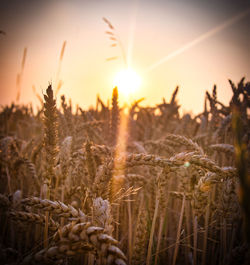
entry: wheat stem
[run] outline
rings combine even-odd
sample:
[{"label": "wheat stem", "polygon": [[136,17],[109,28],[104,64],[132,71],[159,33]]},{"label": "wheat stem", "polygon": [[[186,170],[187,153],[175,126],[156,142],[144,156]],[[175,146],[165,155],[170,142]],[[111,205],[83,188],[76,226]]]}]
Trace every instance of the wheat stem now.
[{"label": "wheat stem", "polygon": [[184,214],[185,204],[185,193],[182,200],[182,203],[180,215],[178,227],[177,232],[176,239],[176,243],[174,253],[172,265],[175,265],[176,263],[177,257],[179,246],[179,244],[181,232],[182,223]]},{"label": "wheat stem", "polygon": [[156,221],[158,213],[159,203],[159,199],[158,197],[156,198],[154,214],[152,223],[151,228],[149,242],[147,253],[146,265],[150,265],[151,261],[152,250],[153,240],[154,233],[155,229]]}]

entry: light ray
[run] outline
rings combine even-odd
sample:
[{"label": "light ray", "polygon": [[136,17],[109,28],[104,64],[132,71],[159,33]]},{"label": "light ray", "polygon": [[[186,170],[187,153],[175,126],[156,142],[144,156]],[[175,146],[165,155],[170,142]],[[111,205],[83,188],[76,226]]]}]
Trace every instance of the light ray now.
[{"label": "light ray", "polygon": [[134,44],[135,31],[136,27],[136,20],[137,16],[138,4],[139,0],[134,0],[136,1],[133,1],[132,13],[131,15],[130,22],[129,33],[128,40],[127,57],[127,66],[130,67],[132,66],[132,60]]},{"label": "light ray", "polygon": [[250,12],[250,9],[248,9],[244,11],[225,21],[221,24],[217,26],[209,31],[205,33],[200,36],[182,47],[171,53],[154,63],[145,70],[146,73],[151,71],[153,70],[162,64],[173,58],[178,55],[179,55],[184,52],[196,45],[212,36],[230,26],[247,16]]}]

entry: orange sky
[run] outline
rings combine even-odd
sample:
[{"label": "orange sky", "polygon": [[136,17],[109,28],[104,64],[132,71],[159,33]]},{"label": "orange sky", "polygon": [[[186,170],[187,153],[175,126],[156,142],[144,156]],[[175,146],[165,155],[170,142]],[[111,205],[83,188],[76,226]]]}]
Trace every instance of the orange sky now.
[{"label": "orange sky", "polygon": [[[218,84],[218,97],[222,102],[227,103],[231,96],[231,90],[227,80],[229,78],[237,83],[244,75],[249,81],[250,77],[250,34],[249,30],[250,12],[240,19],[149,71],[145,72],[150,66],[208,32],[250,7],[245,0],[235,4],[231,1],[221,1],[219,5],[214,1],[123,1],[119,0],[113,1],[55,1],[7,1],[3,0],[0,9],[0,29],[6,31],[7,35],[0,35],[0,104],[8,104],[15,100],[17,92],[16,83],[16,77],[21,68],[21,63],[24,46],[28,48],[26,62],[22,78],[20,103],[39,103],[32,90],[34,84],[40,96],[50,81],[55,84],[58,70],[60,53],[63,42],[67,41],[64,57],[61,67],[60,78],[63,82],[60,93],[71,99],[74,104],[78,104],[85,108],[94,104],[98,93],[105,102],[111,97],[113,80],[115,75],[123,66],[122,59],[108,62],[104,59],[114,56],[122,56],[119,48],[110,47],[110,42],[104,33],[108,26],[103,22],[102,17],[106,17],[111,21],[120,37],[127,53],[131,54],[131,66],[141,75],[142,84],[139,90],[133,95],[131,99],[146,98],[144,104],[152,105],[160,102],[164,96],[168,101],[176,85],[180,86],[178,100],[184,111],[191,111],[196,114],[202,110],[205,91],[211,91],[214,83]],[[124,99],[120,98],[122,104]]]}]

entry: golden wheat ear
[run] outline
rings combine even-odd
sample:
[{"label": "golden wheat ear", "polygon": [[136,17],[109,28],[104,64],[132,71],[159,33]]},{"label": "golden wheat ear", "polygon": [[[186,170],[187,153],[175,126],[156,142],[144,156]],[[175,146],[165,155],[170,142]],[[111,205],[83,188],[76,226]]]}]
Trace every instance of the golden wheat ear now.
[{"label": "golden wheat ear", "polygon": [[118,135],[118,128],[120,120],[119,108],[118,101],[118,90],[116,86],[113,90],[112,99],[111,119],[110,128],[110,143],[113,145],[115,145],[117,140]]}]

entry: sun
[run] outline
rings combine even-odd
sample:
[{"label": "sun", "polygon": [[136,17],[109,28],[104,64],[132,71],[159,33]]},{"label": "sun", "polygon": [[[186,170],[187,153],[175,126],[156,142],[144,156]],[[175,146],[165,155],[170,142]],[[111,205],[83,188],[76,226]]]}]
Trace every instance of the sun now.
[{"label": "sun", "polygon": [[125,96],[129,96],[139,89],[139,88],[141,84],[141,79],[139,75],[132,69],[128,68],[130,69],[125,69],[118,72],[114,79],[113,84],[113,85],[118,87],[118,91],[124,95]]}]

